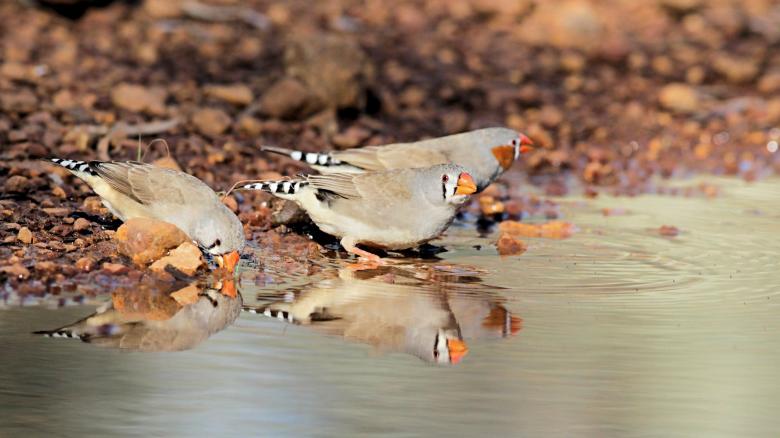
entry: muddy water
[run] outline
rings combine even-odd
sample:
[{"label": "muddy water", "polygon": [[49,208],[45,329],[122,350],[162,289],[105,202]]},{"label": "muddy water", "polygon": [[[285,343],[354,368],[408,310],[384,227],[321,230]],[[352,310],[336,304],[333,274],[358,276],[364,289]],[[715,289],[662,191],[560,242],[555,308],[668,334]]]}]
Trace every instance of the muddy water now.
[{"label": "muddy water", "polygon": [[[30,332],[69,324],[92,313],[91,306],[5,308],[0,313],[0,436],[33,435],[283,435],[488,436],[774,436],[780,425],[780,370],[780,179],[754,183],[709,178],[723,193],[715,199],[648,196],[633,198],[562,199],[565,219],[576,223],[580,231],[567,240],[529,239],[528,253],[503,259],[470,226],[455,227],[441,243],[449,250],[437,260],[405,260],[377,270],[347,269],[341,261],[324,261],[313,276],[277,276],[282,261],[269,258],[259,266],[277,280],[257,287],[249,270],[242,273],[241,299],[200,295],[168,322],[134,324],[121,343],[97,342],[101,333],[94,334],[93,343],[33,336]],[[660,236],[656,228],[664,224],[677,226],[681,233],[674,238]],[[603,216],[602,208],[624,209],[625,215]],[[101,319],[112,312],[104,306]]]}]

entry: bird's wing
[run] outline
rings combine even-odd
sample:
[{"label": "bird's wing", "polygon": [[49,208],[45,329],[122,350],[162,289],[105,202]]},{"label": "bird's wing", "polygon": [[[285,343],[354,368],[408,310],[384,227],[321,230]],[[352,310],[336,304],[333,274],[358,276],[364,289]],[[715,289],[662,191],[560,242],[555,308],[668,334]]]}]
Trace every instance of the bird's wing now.
[{"label": "bird's wing", "polygon": [[419,147],[414,143],[398,143],[381,146],[372,146],[336,152],[331,154],[336,160],[365,170],[372,171],[418,167],[427,167],[438,164],[448,163],[447,157],[436,148],[426,147]]},{"label": "bird's wing", "polygon": [[311,187],[316,189],[330,192],[340,197],[347,199],[358,199],[362,197],[360,192],[355,185],[355,178],[356,174],[350,173],[333,173],[322,175],[309,175],[306,178]]},{"label": "bird's wing", "polygon": [[183,204],[191,203],[196,197],[208,195],[207,187],[191,176],[171,170],[137,162],[98,162],[91,164],[99,176],[115,190],[133,199],[142,204],[151,205],[156,203]]}]

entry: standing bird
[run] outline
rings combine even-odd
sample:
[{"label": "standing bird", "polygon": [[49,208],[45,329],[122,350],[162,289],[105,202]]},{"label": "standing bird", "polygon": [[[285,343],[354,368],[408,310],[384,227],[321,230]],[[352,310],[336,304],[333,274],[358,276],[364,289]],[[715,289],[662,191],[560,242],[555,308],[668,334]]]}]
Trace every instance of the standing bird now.
[{"label": "standing bird", "polygon": [[373,261],[379,261],[379,256],[356,247],[357,244],[392,250],[408,249],[429,241],[440,235],[453,221],[458,206],[467,200],[468,196],[477,190],[472,176],[458,165],[446,164],[425,168],[393,170],[358,174],[352,173],[336,173],[324,175],[308,175],[281,181],[266,181],[244,185],[240,188],[266,191],[280,198],[294,201],[307,212],[313,221],[322,231],[340,238],[342,246],[349,252]]},{"label": "standing bird", "polygon": [[519,155],[530,150],[531,141],[526,135],[507,128],[493,127],[421,141],[374,146],[324,153],[305,152],[270,146],[262,146],[262,150],[285,155],[295,160],[305,162],[320,173],[349,172],[357,173],[395,169],[427,167],[438,164],[452,163],[465,167],[475,180],[478,192],[482,191],[512,165]]},{"label": "standing bird", "polygon": [[239,252],[245,245],[243,227],[237,216],[224,205],[214,191],[199,179],[182,172],[133,161],[124,162],[80,161],[51,158],[52,162],[64,167],[83,180],[100,196],[104,205],[122,222],[134,218],[153,218],[176,225],[190,237],[204,252],[215,257],[220,266],[232,273],[239,259]]}]

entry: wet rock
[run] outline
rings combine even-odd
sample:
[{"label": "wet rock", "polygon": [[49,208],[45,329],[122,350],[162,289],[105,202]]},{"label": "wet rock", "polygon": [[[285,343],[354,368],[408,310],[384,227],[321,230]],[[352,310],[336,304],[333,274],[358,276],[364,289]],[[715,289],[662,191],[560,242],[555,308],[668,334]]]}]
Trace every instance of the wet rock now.
[{"label": "wet rock", "polygon": [[75,262],[75,266],[79,271],[88,272],[94,269],[96,263],[94,259],[90,257],[85,256],[80,258]]},{"label": "wet rock", "polygon": [[504,221],[499,224],[500,232],[515,236],[534,237],[538,237],[554,239],[564,239],[569,237],[576,231],[576,227],[571,223],[559,221],[554,221],[539,225],[535,224],[529,224],[513,221]]},{"label": "wet rock", "polygon": [[231,85],[211,85],[206,87],[205,91],[207,95],[234,105],[243,106],[250,104],[254,100],[254,96],[251,90],[248,86],[241,84],[233,84]]},{"label": "wet rock", "polygon": [[30,275],[30,271],[20,263],[16,263],[14,264],[0,267],[0,272],[6,273],[9,277],[13,277],[21,279],[27,279]]},{"label": "wet rock", "polygon": [[189,240],[186,234],[174,225],[159,220],[143,218],[134,218],[123,224],[117,231],[114,238],[117,244],[117,251],[131,259],[138,265],[145,265],[160,258],[169,250]]},{"label": "wet rock", "polygon": [[113,88],[111,92],[111,98],[112,102],[116,107],[133,112],[142,112],[154,115],[163,115],[165,112],[165,92],[159,89],[152,90],[140,85],[125,83],[120,83]]},{"label": "wet rock", "polygon": [[212,137],[218,136],[227,130],[230,126],[232,122],[231,118],[222,110],[208,108],[204,108],[195,112],[192,117],[192,122],[198,131],[207,136]]},{"label": "wet rock", "polygon": [[91,225],[90,221],[84,218],[77,218],[73,224],[73,230],[78,232],[90,229]]},{"label": "wet rock", "polygon": [[197,286],[198,285],[194,283],[185,287],[174,292],[170,295],[179,305],[184,306],[189,304],[193,304],[198,301],[201,289]]},{"label": "wet rock", "polygon": [[15,175],[8,178],[3,186],[4,190],[9,193],[23,193],[27,191],[30,185],[27,177],[20,175]]},{"label": "wet rock", "polygon": [[290,118],[303,117],[313,113],[321,106],[317,101],[316,97],[311,93],[307,89],[299,80],[291,78],[283,78],[272,85],[263,95],[260,100],[260,110],[262,113],[272,117],[285,119]]},{"label": "wet rock", "polygon": [[125,273],[129,270],[125,265],[115,263],[105,262],[102,265],[102,270],[109,274],[114,275]]},{"label": "wet rock", "polygon": [[374,81],[374,69],[367,56],[355,39],[347,36],[332,34],[327,35],[305,36],[291,40],[285,49],[284,58],[287,75],[299,79],[309,91],[318,97],[322,107],[349,108],[363,108],[365,101],[366,89]]},{"label": "wet rock", "polygon": [[673,83],[662,88],[659,94],[659,100],[662,106],[672,111],[679,113],[691,113],[697,111],[700,105],[698,94],[694,88],[688,85],[681,83]]},{"label": "wet rock", "polygon": [[171,251],[169,255],[162,258],[154,262],[149,268],[155,272],[164,272],[166,267],[169,265],[181,272],[187,275],[193,275],[203,263],[200,250],[197,246],[188,241],[178,246],[177,248]]},{"label": "wet rock", "polygon": [[33,235],[29,228],[25,227],[23,227],[18,231],[17,236],[17,240],[25,244],[29,244],[33,242]]},{"label": "wet rock", "polygon": [[497,200],[492,196],[483,195],[479,197],[479,202],[481,213],[485,216],[492,216],[498,214],[504,213],[505,207],[502,202]]},{"label": "wet rock", "polygon": [[72,211],[68,208],[62,207],[52,207],[48,208],[44,208],[42,209],[47,215],[57,217],[64,217],[68,215]]},{"label": "wet rock", "polygon": [[501,256],[516,255],[522,254],[527,251],[527,245],[520,239],[508,233],[501,233],[497,241],[496,245],[498,252]]},{"label": "wet rock", "polygon": [[658,233],[662,236],[669,237],[674,237],[678,235],[679,235],[680,231],[677,227],[669,225],[663,225],[658,229]]}]

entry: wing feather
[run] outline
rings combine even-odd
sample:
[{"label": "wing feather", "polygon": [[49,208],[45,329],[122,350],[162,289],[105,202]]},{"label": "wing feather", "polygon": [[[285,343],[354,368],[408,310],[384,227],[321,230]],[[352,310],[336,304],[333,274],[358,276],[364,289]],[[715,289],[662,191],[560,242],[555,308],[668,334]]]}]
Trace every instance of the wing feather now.
[{"label": "wing feather", "polygon": [[361,195],[354,183],[354,177],[359,174],[350,173],[330,173],[332,174],[314,175],[309,175],[306,178],[310,185],[314,188],[331,192],[345,199],[360,199]]}]

